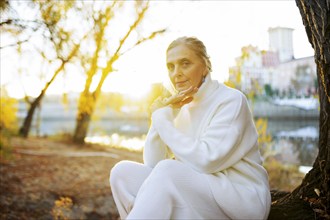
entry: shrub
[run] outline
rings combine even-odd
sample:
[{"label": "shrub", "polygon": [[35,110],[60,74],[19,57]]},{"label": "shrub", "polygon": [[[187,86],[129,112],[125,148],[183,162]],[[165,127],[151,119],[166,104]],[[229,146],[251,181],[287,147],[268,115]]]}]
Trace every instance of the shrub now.
[{"label": "shrub", "polygon": [[11,154],[10,153],[11,150],[10,145],[10,139],[11,135],[15,133],[17,130],[17,115],[16,117],[17,109],[17,100],[13,98],[9,97],[5,89],[6,88],[1,88],[0,103],[0,153],[1,157],[6,157]]}]

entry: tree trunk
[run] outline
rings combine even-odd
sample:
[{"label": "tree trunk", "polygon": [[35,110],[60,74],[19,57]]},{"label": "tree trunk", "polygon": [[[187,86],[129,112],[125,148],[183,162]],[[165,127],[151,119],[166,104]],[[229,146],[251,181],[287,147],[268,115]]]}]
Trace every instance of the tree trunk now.
[{"label": "tree trunk", "polygon": [[76,143],[80,144],[84,144],[84,140],[87,134],[89,125],[91,118],[92,113],[83,112],[85,113],[80,113],[77,118],[75,132],[74,131],[73,141]]},{"label": "tree trunk", "polygon": [[34,113],[38,106],[40,106],[43,96],[44,98],[45,91],[43,90],[40,94],[30,105],[28,112],[20,129],[19,130],[19,135],[25,138],[27,137],[30,131],[31,126],[32,124]]},{"label": "tree trunk", "polygon": [[79,101],[78,110],[78,114],[76,118],[76,125],[74,133],[73,138],[74,143],[80,144],[84,144],[84,140],[88,132],[89,125],[95,108],[97,98],[94,93],[90,93],[85,90],[85,91],[81,93]]},{"label": "tree trunk", "polygon": [[300,186],[296,188],[293,192],[279,199],[273,199],[272,207],[269,219],[330,219],[330,193],[329,189],[330,183],[330,94],[330,8],[330,4],[329,0],[295,0],[300,11],[307,34],[309,40],[315,52],[314,56],[317,68],[317,74],[319,86],[320,113],[319,126],[319,152],[312,169],[304,178]]}]

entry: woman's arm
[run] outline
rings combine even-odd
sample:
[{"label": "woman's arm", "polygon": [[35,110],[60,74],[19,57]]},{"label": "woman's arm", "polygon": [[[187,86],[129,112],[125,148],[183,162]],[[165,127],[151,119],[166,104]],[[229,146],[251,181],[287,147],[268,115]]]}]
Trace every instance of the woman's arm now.
[{"label": "woman's arm", "polygon": [[155,129],[153,125],[151,125],[147,135],[145,144],[143,152],[143,156],[144,164],[148,166],[153,168],[158,162],[167,158],[168,158],[167,147],[165,143],[163,142]]},{"label": "woman's arm", "polygon": [[[169,151],[166,145],[162,140],[152,124],[148,132],[146,140],[143,154],[144,162],[148,167],[153,167],[161,160],[169,158]],[[154,102],[151,106],[151,113],[162,107],[167,106],[171,106],[175,108],[179,108],[183,105],[190,102],[192,99],[192,95],[196,93],[198,89],[191,87],[186,90],[168,97],[166,98],[160,97],[154,101]]]}]

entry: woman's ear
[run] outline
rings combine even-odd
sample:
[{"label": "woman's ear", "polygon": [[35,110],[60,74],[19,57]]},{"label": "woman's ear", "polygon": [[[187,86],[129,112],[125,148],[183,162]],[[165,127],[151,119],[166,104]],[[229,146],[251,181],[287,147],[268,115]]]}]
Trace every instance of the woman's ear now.
[{"label": "woman's ear", "polygon": [[204,76],[205,78],[208,73],[209,72],[207,67],[206,67],[203,73],[203,78]]}]

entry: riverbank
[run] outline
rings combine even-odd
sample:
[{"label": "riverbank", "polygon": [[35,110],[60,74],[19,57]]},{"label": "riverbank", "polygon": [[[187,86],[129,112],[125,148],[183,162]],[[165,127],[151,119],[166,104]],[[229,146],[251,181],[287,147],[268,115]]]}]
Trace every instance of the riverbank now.
[{"label": "riverbank", "polygon": [[80,147],[69,143],[54,141],[43,138],[32,138],[26,139],[12,138],[10,142],[11,146],[11,153],[7,156],[1,155],[0,164],[0,174],[1,178],[0,185],[1,190],[0,201],[0,219],[15,219],[19,220],[32,219],[118,219],[118,214],[111,193],[108,180],[109,178],[109,171],[113,166],[117,162],[124,159],[142,161],[142,154],[125,150],[110,148],[105,148],[95,145],[89,145],[84,147]]},{"label": "riverbank", "polygon": [[255,118],[266,118],[269,120],[316,120],[318,121],[319,117],[319,113],[318,100],[316,99],[299,99],[295,100],[291,99],[276,99],[272,100],[259,100],[250,102],[251,107]]}]

